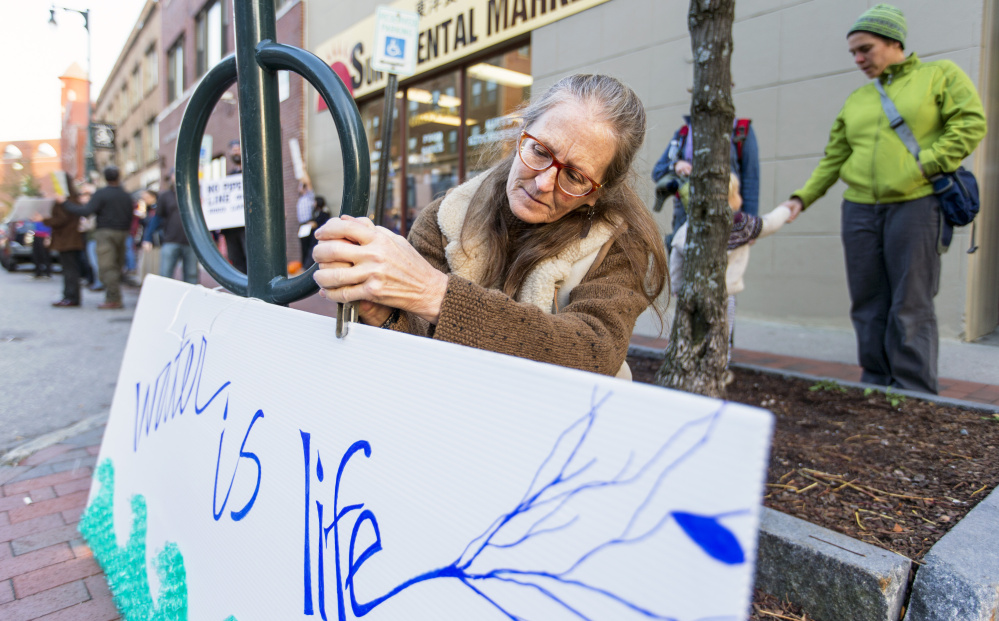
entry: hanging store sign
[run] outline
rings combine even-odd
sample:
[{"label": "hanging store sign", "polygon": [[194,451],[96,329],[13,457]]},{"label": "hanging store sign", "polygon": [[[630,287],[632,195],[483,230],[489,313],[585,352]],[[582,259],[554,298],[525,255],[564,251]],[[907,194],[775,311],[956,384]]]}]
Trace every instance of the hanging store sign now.
[{"label": "hanging store sign", "polygon": [[[394,9],[415,12],[419,17],[416,45],[416,66],[414,74],[418,75],[461,58],[487,49],[497,44],[603,3],[608,0],[401,0],[390,5]],[[384,89],[388,75],[372,66],[377,16],[372,15],[314,48],[314,53],[332,67],[356,98]],[[317,110],[325,110],[325,102],[317,96]]]},{"label": "hanging store sign", "polygon": [[92,123],[90,126],[92,145],[94,149],[104,149],[115,150],[115,128],[113,125],[104,123]]}]

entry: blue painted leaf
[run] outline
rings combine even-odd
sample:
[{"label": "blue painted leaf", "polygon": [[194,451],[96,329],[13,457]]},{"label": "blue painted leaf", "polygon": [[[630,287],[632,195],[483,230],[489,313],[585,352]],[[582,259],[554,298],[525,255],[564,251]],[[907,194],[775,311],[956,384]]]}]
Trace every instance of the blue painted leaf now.
[{"label": "blue painted leaf", "polygon": [[723,563],[731,565],[745,563],[745,554],[740,544],[731,531],[718,522],[716,518],[681,512],[673,512],[672,515],[684,532],[711,557]]}]

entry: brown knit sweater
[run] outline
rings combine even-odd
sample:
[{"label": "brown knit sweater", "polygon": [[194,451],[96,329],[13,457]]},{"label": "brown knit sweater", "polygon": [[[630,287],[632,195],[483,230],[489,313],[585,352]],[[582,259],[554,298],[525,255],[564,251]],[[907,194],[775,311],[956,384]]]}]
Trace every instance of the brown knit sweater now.
[{"label": "brown knit sweater", "polygon": [[438,323],[434,326],[414,315],[403,311],[392,329],[458,344],[613,376],[618,372],[627,354],[630,337],[637,319],[647,306],[645,296],[632,285],[631,267],[621,247],[628,239],[627,233],[611,240],[605,258],[597,260],[581,282],[570,293],[570,303],[554,314],[548,314],[533,304],[518,302],[501,291],[484,287],[451,273],[445,255],[446,240],[437,223],[440,199],[423,209],[408,236],[409,243],[435,268],[450,275]]}]

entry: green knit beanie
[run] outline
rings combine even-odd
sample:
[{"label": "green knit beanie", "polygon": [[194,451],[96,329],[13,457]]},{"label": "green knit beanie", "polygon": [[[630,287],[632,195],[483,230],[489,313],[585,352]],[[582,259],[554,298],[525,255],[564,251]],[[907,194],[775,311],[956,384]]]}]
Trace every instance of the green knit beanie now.
[{"label": "green knit beanie", "polygon": [[900,42],[904,48],[907,27],[903,12],[896,7],[885,3],[880,3],[869,9],[860,16],[850,30],[847,36],[858,31],[870,32]]}]

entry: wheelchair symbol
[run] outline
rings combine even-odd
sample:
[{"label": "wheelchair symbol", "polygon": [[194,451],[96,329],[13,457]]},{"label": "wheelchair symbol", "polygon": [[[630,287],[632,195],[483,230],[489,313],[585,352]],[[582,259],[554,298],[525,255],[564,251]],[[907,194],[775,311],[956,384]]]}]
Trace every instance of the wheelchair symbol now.
[{"label": "wheelchair symbol", "polygon": [[394,58],[403,58],[404,54],[405,42],[403,39],[392,37],[386,37],[385,51],[385,55]]}]

